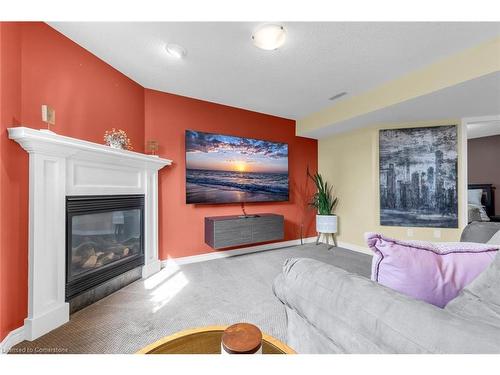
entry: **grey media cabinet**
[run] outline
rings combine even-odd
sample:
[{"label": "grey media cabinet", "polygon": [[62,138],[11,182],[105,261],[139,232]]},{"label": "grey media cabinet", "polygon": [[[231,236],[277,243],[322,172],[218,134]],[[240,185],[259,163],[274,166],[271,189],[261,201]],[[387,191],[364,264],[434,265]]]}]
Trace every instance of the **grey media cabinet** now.
[{"label": "grey media cabinet", "polygon": [[219,249],[229,247],[284,239],[284,216],[275,214],[266,213],[260,214],[256,217],[226,216],[205,217],[205,242],[214,249]]}]

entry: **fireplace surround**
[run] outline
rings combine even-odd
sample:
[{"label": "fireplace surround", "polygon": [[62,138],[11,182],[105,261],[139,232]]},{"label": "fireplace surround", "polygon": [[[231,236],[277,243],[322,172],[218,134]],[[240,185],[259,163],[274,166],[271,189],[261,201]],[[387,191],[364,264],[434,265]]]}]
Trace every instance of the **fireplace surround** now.
[{"label": "fireplace surround", "polygon": [[[50,132],[23,127],[8,128],[9,138],[19,143],[21,147],[29,153],[29,212],[28,267],[28,315],[22,328],[22,339],[33,340],[69,321],[69,305],[66,294],[66,197],[140,195],[144,197],[143,212],[143,264],[140,268],[140,275],[145,278],[159,271],[162,265],[158,257],[158,170],[171,164],[170,160],[126,150],[113,149],[107,146],[60,135]],[[121,222],[123,218],[119,215],[115,219],[115,223]],[[122,231],[126,228],[116,229]]]}]

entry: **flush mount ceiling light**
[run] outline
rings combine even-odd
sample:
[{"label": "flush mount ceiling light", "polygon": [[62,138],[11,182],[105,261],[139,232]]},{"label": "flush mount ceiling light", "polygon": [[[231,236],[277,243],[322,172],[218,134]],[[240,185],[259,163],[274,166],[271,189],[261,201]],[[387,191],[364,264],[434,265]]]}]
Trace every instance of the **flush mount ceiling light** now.
[{"label": "flush mount ceiling light", "polygon": [[253,44],[257,47],[261,49],[268,50],[273,50],[277,49],[282,46],[285,42],[286,38],[286,31],[283,26],[278,25],[274,24],[267,24],[260,27],[256,30],[252,36]]},{"label": "flush mount ceiling light", "polygon": [[165,48],[168,54],[172,57],[176,59],[180,59],[184,58],[187,52],[186,51],[182,46],[175,44],[166,44]]}]

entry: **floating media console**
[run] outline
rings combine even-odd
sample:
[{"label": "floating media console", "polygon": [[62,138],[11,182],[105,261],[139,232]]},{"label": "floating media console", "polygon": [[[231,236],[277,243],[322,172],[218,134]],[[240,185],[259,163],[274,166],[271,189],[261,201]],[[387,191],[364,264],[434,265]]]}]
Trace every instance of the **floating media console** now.
[{"label": "floating media console", "polygon": [[218,216],[205,218],[205,243],[215,249],[220,249],[230,247],[284,239],[284,216],[275,214],[265,213],[261,214],[248,216],[241,216],[237,215],[231,216]]}]

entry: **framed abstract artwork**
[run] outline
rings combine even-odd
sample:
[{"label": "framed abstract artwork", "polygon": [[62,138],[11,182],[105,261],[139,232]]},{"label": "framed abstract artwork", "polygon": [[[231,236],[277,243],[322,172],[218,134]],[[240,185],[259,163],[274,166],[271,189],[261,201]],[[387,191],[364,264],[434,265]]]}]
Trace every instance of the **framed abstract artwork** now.
[{"label": "framed abstract artwork", "polygon": [[457,147],[457,127],[453,125],[441,126],[379,130],[379,171],[380,193],[380,224],[386,226],[433,227],[438,228],[458,228],[457,165],[458,160]]}]

